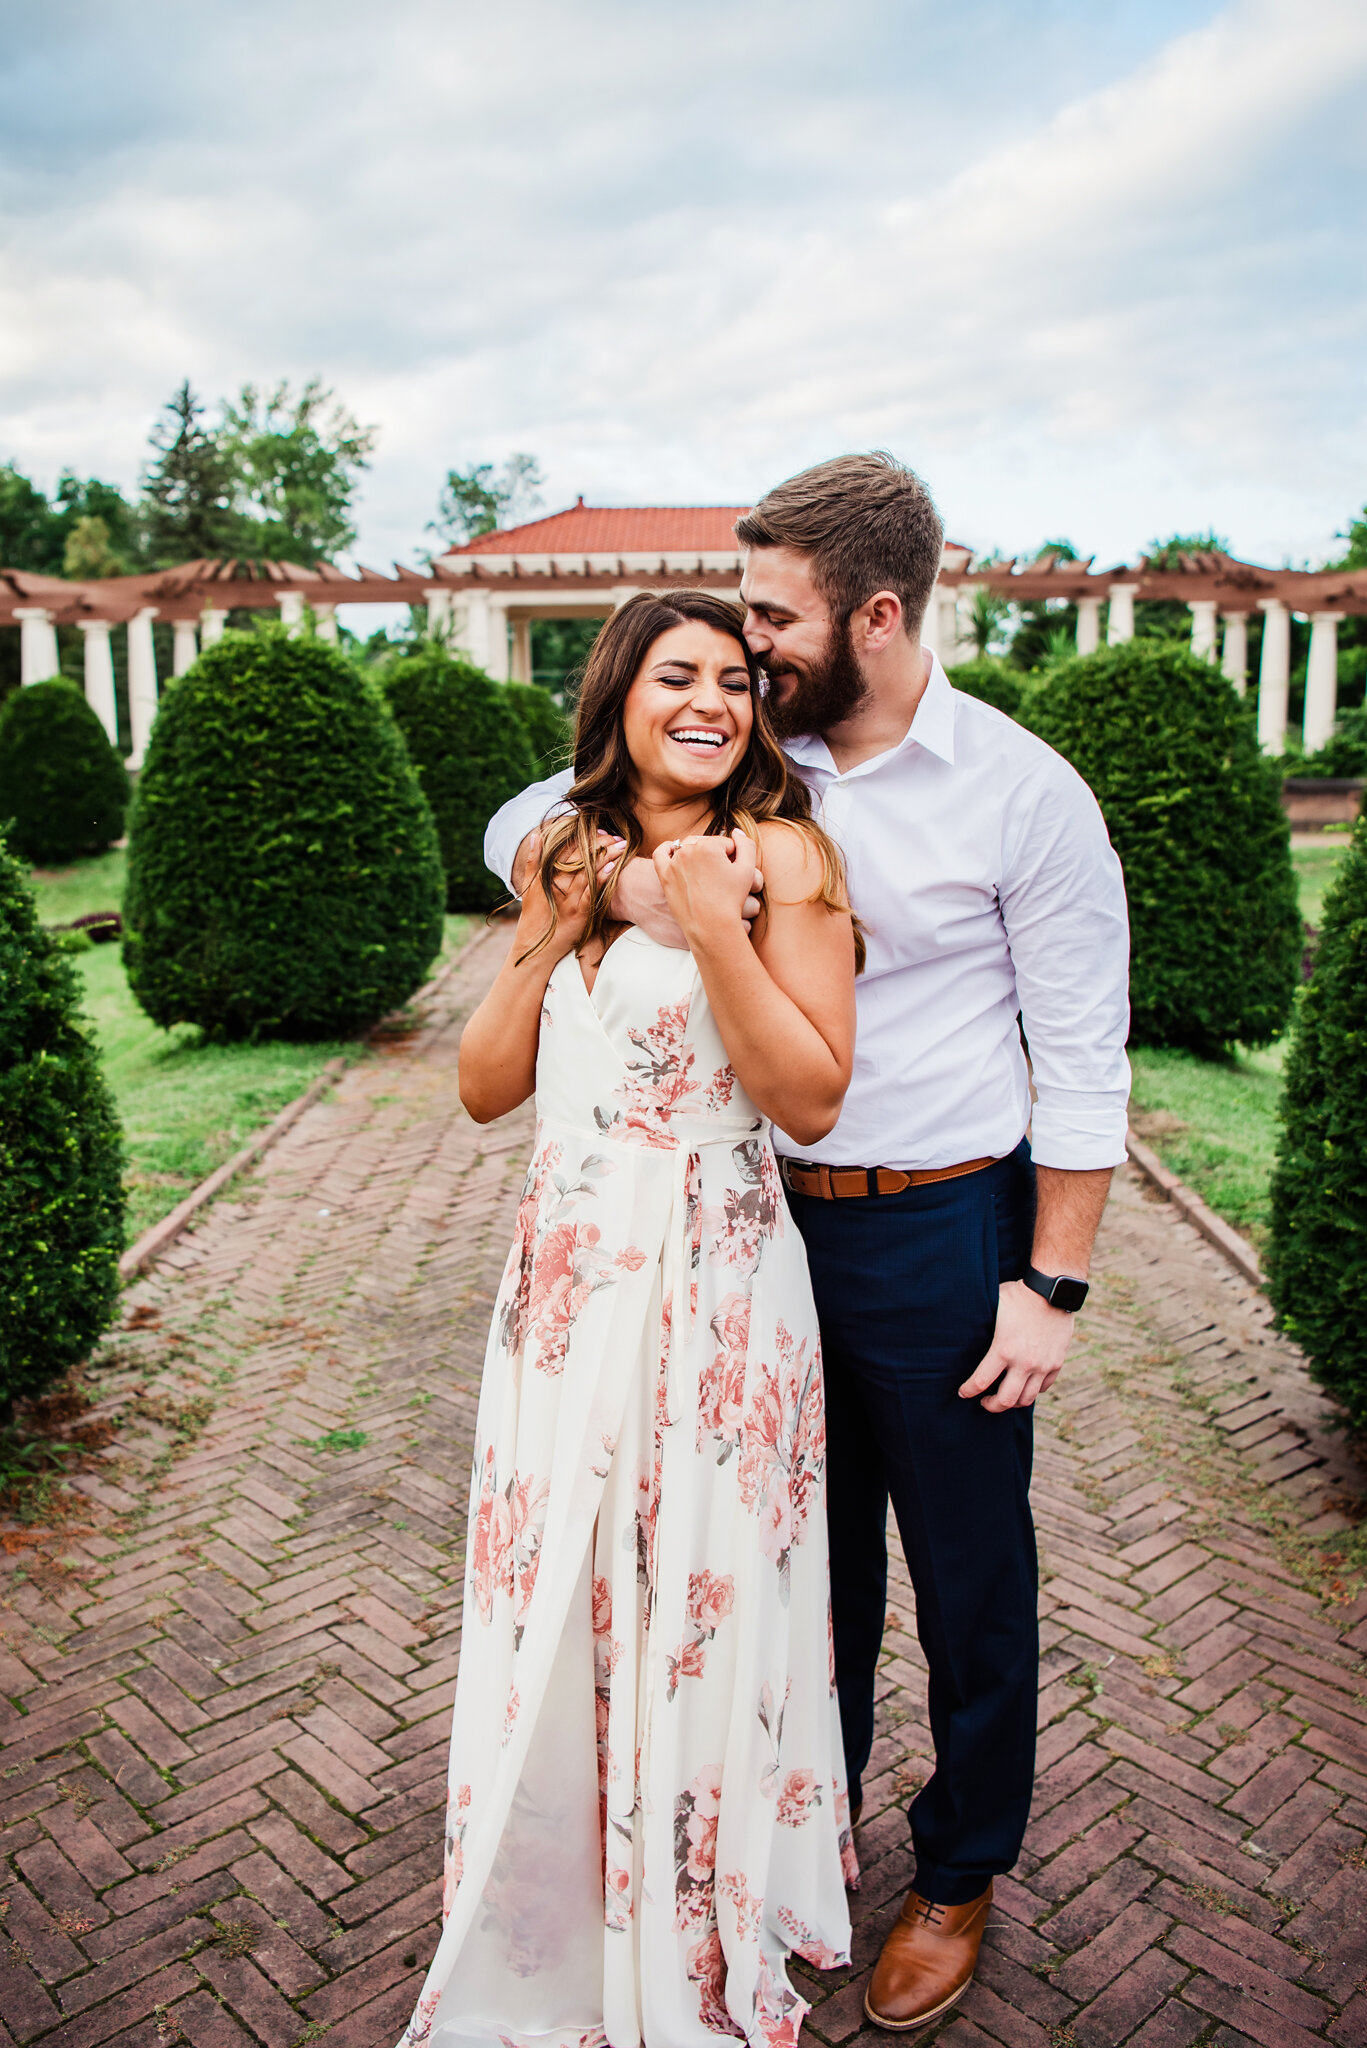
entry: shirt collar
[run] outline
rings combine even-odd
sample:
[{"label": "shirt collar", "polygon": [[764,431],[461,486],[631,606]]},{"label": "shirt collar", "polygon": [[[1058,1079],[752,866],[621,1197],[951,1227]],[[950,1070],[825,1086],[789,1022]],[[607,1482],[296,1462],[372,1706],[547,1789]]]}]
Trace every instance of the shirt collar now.
[{"label": "shirt collar", "polygon": [[[955,694],[938,656],[932,653],[930,676],[905,737],[897,746],[858,764],[846,773],[852,777],[872,770],[897,757],[914,744],[953,766],[955,758]],[[784,743],[786,753],[800,766],[829,774],[838,774],[824,739],[818,734],[796,736]]]}]

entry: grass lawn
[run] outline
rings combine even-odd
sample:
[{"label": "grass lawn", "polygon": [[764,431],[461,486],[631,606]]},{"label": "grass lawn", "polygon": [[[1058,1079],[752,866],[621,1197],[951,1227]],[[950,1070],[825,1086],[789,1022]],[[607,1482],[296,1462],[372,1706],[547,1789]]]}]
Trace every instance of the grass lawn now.
[{"label": "grass lawn", "polygon": [[[365,1056],[357,1041],[207,1045],[196,1027],[182,1026],[166,1031],[152,1024],[131,997],[117,944],[106,944],[74,956],[86,986],[86,1005],[123,1121],[127,1154],[128,1236],[130,1244],[312,1082],[328,1061],[339,1055]],[[33,875],[42,922],[64,923],[86,912],[120,907],[125,855],[119,851],[58,871]],[[454,954],[472,931],[472,919],[448,916],[438,966]]]},{"label": "grass lawn", "polygon": [[1345,833],[1324,834],[1318,844],[1299,844],[1293,848],[1293,865],[1297,874],[1301,912],[1307,923],[1316,928],[1321,924],[1324,894],[1349,843],[1350,834]]},{"label": "grass lawn", "polygon": [[[1201,1198],[1261,1248],[1267,1243],[1269,1182],[1279,1134],[1277,1115],[1285,1040],[1261,1051],[1241,1051],[1228,1063],[1208,1062],[1184,1052],[1132,1047],[1131,1121],[1137,1133]],[[1293,849],[1302,915],[1311,926],[1320,924],[1323,895],[1348,844],[1348,835],[1326,835],[1323,842]]]}]

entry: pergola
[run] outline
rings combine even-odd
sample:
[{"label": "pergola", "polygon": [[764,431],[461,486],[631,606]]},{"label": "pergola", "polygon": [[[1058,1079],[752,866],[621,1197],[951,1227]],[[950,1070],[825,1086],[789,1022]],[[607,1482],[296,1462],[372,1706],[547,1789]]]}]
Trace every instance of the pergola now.
[{"label": "pergola", "polygon": [[[0,570],[0,623],[21,627],[21,681],[32,683],[58,673],[56,626],[74,624],[83,631],[85,694],[117,744],[111,629],[126,630],[132,767],[140,767],[159,699],[152,622],[163,619],[173,626],[172,674],[181,674],[224,629],[230,608],[273,610],[293,630],[310,614],[320,636],[335,640],[337,604],[425,604],[430,629],[498,679],[530,681],[532,621],[606,617],[639,590],[701,587],[736,596],[744,563],[732,529],[743,507],[587,508],[582,499],[564,512],[472,540],[419,570],[397,566],[392,573],[280,562],[198,561],[140,575],[79,582]],[[1061,599],[1077,607],[1077,651],[1087,654],[1102,640],[1114,645],[1134,636],[1136,602],[1176,599],[1190,609],[1192,652],[1219,663],[1242,695],[1248,684],[1248,618],[1264,615],[1258,689],[1258,734],[1266,752],[1284,752],[1290,675],[1290,624],[1294,613],[1312,622],[1303,732],[1307,752],[1323,744],[1333,728],[1337,683],[1337,624],[1343,616],[1367,614],[1367,572],[1268,570],[1219,553],[1183,555],[1175,567],[1117,565],[1105,570],[1052,553],[973,568],[970,548],[949,542],[921,637],[950,665],[972,653],[972,593],[983,587],[1021,606]]]},{"label": "pergola", "polygon": [[1049,551],[1032,561],[1011,560],[977,568],[944,565],[935,590],[933,632],[926,633],[946,661],[965,656],[971,593],[980,586],[1023,606],[1061,598],[1077,607],[1077,652],[1092,653],[1101,642],[1103,606],[1107,644],[1118,644],[1134,637],[1136,602],[1177,600],[1190,610],[1192,653],[1219,664],[1242,696],[1248,685],[1248,622],[1255,610],[1264,616],[1258,683],[1258,737],[1265,751],[1279,755],[1285,750],[1290,673],[1290,630],[1292,615],[1308,617],[1311,628],[1304,708],[1303,746],[1307,753],[1321,747],[1332,733],[1336,711],[1338,622],[1347,615],[1367,615],[1367,571],[1265,569],[1216,551],[1180,555],[1175,567],[1141,563],[1094,571],[1092,561],[1070,561]]}]

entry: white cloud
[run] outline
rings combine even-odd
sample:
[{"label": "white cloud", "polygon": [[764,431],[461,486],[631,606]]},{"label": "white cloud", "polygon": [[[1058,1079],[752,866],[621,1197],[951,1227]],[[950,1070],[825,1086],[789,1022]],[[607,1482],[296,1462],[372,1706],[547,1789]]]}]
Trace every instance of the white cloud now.
[{"label": "white cloud", "polygon": [[151,413],[184,373],[212,394],[244,380],[321,370],[382,436],[363,506],[362,556],[410,551],[450,463],[527,447],[542,455],[556,500],[742,499],[803,462],[848,445],[890,444],[924,468],[964,538],[1021,547],[1057,531],[1115,558],[1160,531],[1212,521],[1252,554],[1316,554],[1367,489],[1361,374],[1367,319],[1361,248],[1367,19],[1356,0],[1234,0],[1228,3],[965,0],[953,10],[902,0],[768,0],[744,10],[700,0],[687,13],[627,0],[514,0],[482,10],[441,0],[172,7],[170,0],[58,3],[23,22],[0,93],[0,207],[8,222],[0,275],[0,446],[50,479],[62,462],[133,481]]}]

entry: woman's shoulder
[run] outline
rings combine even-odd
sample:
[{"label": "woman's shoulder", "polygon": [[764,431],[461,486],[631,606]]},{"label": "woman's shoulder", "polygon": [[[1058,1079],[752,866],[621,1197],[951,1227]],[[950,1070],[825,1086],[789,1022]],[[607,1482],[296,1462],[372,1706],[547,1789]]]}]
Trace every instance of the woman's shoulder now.
[{"label": "woman's shoulder", "polygon": [[824,868],[820,847],[814,835],[795,822],[781,819],[767,819],[757,822],[755,829],[759,847],[759,864],[765,876],[766,887],[777,885],[784,890],[790,885],[819,884]]}]

